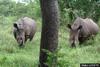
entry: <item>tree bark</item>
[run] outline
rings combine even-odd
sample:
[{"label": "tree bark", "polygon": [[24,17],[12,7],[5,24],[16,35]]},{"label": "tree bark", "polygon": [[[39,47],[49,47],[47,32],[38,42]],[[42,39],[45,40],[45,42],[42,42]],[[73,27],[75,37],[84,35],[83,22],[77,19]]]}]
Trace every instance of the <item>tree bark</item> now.
[{"label": "tree bark", "polygon": [[[44,49],[49,51],[53,53],[56,51],[58,44],[58,30],[59,22],[58,24],[59,20],[58,5],[58,1],[56,0],[40,0],[40,3],[42,15],[42,26],[41,41],[40,48],[40,52],[39,63],[40,61],[39,67],[47,67],[49,66],[45,64],[47,61],[48,56],[46,52],[42,50]],[[56,67],[56,64],[55,66],[56,62],[57,62],[57,58],[56,60],[52,61],[52,63],[55,63],[55,64],[52,64],[52,67]]]}]

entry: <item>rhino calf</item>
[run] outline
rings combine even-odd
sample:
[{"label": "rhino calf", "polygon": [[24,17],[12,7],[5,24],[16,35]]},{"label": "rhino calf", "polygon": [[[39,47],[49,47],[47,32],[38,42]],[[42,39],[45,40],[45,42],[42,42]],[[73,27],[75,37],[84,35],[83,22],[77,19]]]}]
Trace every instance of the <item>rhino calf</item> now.
[{"label": "rhino calf", "polygon": [[14,36],[17,41],[19,45],[19,46],[23,46],[23,45],[27,40],[28,39],[31,41],[33,38],[36,32],[36,25],[35,21],[30,18],[26,17],[24,17],[20,19],[15,23],[13,25],[13,32]]},{"label": "rhino calf", "polygon": [[96,35],[99,31],[99,27],[93,20],[89,18],[83,19],[79,17],[74,21],[74,23],[72,25],[68,24],[68,28],[70,29],[70,33],[69,40],[71,44],[72,48],[73,47],[77,46],[75,45],[78,41],[80,45],[81,44],[85,41]]}]

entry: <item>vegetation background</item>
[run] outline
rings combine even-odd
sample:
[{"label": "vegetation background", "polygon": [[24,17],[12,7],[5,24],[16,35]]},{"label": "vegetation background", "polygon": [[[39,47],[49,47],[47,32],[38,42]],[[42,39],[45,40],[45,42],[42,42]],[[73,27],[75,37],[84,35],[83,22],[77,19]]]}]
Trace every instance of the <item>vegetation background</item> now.
[{"label": "vegetation background", "polygon": [[[14,0],[0,0],[0,67],[36,67],[38,66],[40,42],[41,32],[41,13],[39,0],[17,0],[17,2]],[[100,24],[100,0],[58,0],[59,2],[60,21],[59,34],[59,44],[58,51],[56,54],[56,55],[58,58],[58,67],[79,67],[80,63],[100,63],[100,33],[96,36],[94,41],[89,40],[89,41],[81,46],[77,45],[77,48],[72,49],[69,44],[68,41],[68,30],[66,27],[67,23],[72,23],[76,17],[80,17],[84,18],[88,17],[93,19],[99,26]],[[32,42],[29,42],[29,41],[26,43],[24,48],[19,48],[17,43],[13,36],[12,30],[13,26],[13,23],[20,18],[26,16],[27,16],[36,20],[38,27],[37,33],[36,34]],[[51,63],[49,57],[47,63],[49,64]]]}]

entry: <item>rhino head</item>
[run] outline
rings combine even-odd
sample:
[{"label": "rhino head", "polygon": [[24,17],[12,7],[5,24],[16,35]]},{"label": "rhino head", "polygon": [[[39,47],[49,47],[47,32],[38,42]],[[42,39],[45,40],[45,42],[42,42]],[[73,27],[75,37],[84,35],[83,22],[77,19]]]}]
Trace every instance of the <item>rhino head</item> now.
[{"label": "rhino head", "polygon": [[70,41],[71,47],[75,47],[75,45],[78,41],[80,29],[82,28],[82,25],[78,25],[80,26],[73,28],[75,27],[72,27],[69,23],[67,26],[70,30],[69,43]]},{"label": "rhino head", "polygon": [[23,45],[25,41],[25,36],[23,24],[19,24],[15,23],[13,24],[14,30],[13,34],[14,32],[14,36],[17,41],[19,45],[19,46],[23,46]]}]

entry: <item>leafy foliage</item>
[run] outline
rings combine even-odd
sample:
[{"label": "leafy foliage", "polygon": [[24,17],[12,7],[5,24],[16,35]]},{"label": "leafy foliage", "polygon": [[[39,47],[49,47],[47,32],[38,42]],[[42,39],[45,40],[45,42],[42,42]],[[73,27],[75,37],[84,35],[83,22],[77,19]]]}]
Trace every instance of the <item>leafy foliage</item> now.
[{"label": "leafy foliage", "polygon": [[1,0],[0,3],[0,8],[1,12],[0,10],[0,15],[9,16],[14,16],[21,17],[26,16],[37,19],[38,18],[40,18],[40,13],[39,0],[37,0],[34,2],[32,1],[27,4],[18,2],[19,3],[12,2],[14,1],[9,0],[5,1],[7,0]]},{"label": "leafy foliage", "polygon": [[68,20],[68,22],[72,22],[76,17],[80,17],[85,18],[89,17],[96,21],[98,21],[100,17],[100,9],[99,11],[100,7],[100,0],[59,0],[60,14],[61,12],[61,19],[62,17],[64,18],[60,20],[62,21],[62,24],[65,24]]}]

